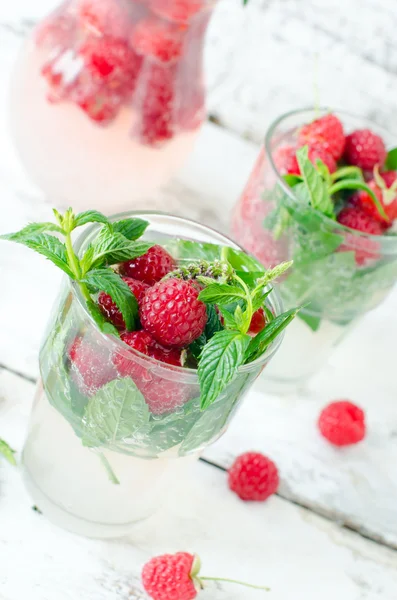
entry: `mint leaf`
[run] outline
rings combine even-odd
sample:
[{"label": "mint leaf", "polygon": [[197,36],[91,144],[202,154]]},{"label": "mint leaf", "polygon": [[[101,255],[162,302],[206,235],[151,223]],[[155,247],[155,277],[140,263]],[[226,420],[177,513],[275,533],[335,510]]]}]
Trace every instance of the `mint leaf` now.
[{"label": "mint leaf", "polygon": [[217,283],[213,283],[200,292],[199,299],[204,303],[225,305],[237,302],[241,299],[246,300],[246,295],[243,289],[239,287],[226,284]]},{"label": "mint leaf", "polygon": [[389,220],[384,210],[382,205],[373,191],[365,182],[357,179],[342,179],[332,185],[329,191],[330,194],[333,195],[340,191],[345,190],[363,190],[370,196],[374,203],[379,213],[385,220]]},{"label": "mint leaf", "polygon": [[282,275],[284,273],[293,265],[293,261],[290,261],[281,263],[272,269],[267,270],[263,276],[257,280],[257,285],[265,287],[271,282]]},{"label": "mint leaf", "polygon": [[269,345],[273,342],[295,317],[299,309],[291,309],[274,318],[271,323],[267,324],[264,329],[255,336],[249,343],[245,356],[245,362],[251,362],[261,356]]},{"label": "mint leaf", "polygon": [[189,346],[189,350],[197,360],[199,359],[201,352],[207,341],[211,339],[215,333],[224,329],[219,318],[217,311],[214,306],[210,304],[206,306],[207,314],[207,322],[203,334],[197,339]]},{"label": "mint leaf", "polygon": [[[313,208],[332,218],[334,215],[334,206],[326,183],[316,168],[309,159],[308,154],[308,147],[306,146],[299,149],[296,154],[302,177],[305,185],[310,197],[310,203]],[[294,191],[295,193],[299,186],[295,186]]]},{"label": "mint leaf", "polygon": [[102,229],[97,237],[87,249],[81,261],[83,271],[86,272],[93,268],[97,268],[106,264],[111,265],[120,262],[133,259],[146,253],[149,248],[153,245],[152,243],[140,242],[128,240],[125,236],[117,232],[115,233],[105,225]]},{"label": "mint leaf", "polygon": [[74,217],[73,228],[79,227],[84,225],[88,223],[101,223],[109,225],[109,221],[107,217],[98,211],[94,210],[88,210],[78,214]]},{"label": "mint leaf", "polygon": [[235,330],[237,329],[237,324],[231,312],[225,307],[219,307],[219,310],[223,316],[225,328]]},{"label": "mint leaf", "polygon": [[301,231],[297,233],[296,242],[296,249],[293,256],[295,267],[317,260],[332,253],[343,243],[344,239],[343,237],[337,234],[320,230],[307,233]]},{"label": "mint leaf", "polygon": [[234,313],[234,319],[236,323],[237,327],[238,330],[244,332],[248,330],[250,323],[251,319],[251,315],[247,311],[243,311],[240,305],[237,305],[237,306]]},{"label": "mint leaf", "polygon": [[386,170],[390,170],[394,171],[397,170],[397,148],[393,148],[388,152],[385,165]]},{"label": "mint leaf", "polygon": [[331,174],[331,181],[336,181],[342,179],[355,179],[359,180],[364,181],[363,172],[359,167],[353,166],[346,166],[338,169],[338,170]]},{"label": "mint leaf", "polygon": [[299,183],[301,183],[303,180],[301,176],[292,174],[286,174],[282,176],[284,180],[287,185],[292,188],[293,187]]},{"label": "mint leaf", "polygon": [[116,327],[109,322],[105,317],[95,302],[86,300],[87,308],[97,325],[100,331],[105,334],[112,335],[119,337],[119,332]]},{"label": "mint leaf", "polygon": [[141,237],[149,225],[149,222],[142,219],[136,218],[131,218],[122,220],[113,223],[113,230],[123,235],[129,240],[132,241],[136,240]]},{"label": "mint leaf", "polygon": [[297,314],[298,319],[299,318],[307,324],[310,328],[314,332],[318,330],[320,326],[321,322],[321,317],[318,315],[312,315],[307,313],[303,311],[299,311]]},{"label": "mint leaf", "polygon": [[273,290],[272,288],[263,293],[263,289],[258,293],[256,293],[252,300],[253,308],[253,312],[255,312],[260,308],[264,306],[265,301],[268,296]]},{"label": "mint leaf", "polygon": [[117,451],[117,444],[132,437],[139,432],[143,432],[148,429],[150,415],[148,407],[143,396],[132,379],[126,378],[114,380],[102,387],[88,402],[83,421],[83,444],[90,447],[97,447],[104,446]]},{"label": "mint leaf", "polygon": [[15,452],[4,440],[0,439],[0,455],[2,455],[11,465],[16,466],[16,461],[14,456]]},{"label": "mint leaf", "polygon": [[28,238],[32,236],[37,234],[42,233],[49,231],[58,232],[56,233],[64,234],[63,229],[59,226],[53,223],[49,222],[45,222],[41,223],[33,223],[29,224],[19,231],[15,233],[1,235],[0,238],[13,241],[17,241],[17,238]]},{"label": "mint leaf", "polygon": [[109,294],[122,314],[127,330],[133,330],[138,314],[138,304],[136,299],[129,287],[117,274],[110,269],[97,269],[88,272],[82,282],[87,285],[91,292],[95,293],[101,291]]},{"label": "mint leaf", "polygon": [[243,364],[245,352],[250,340],[249,336],[236,331],[231,331],[225,330],[215,334],[203,349],[200,359],[198,369],[198,375],[200,383],[201,397],[201,408],[204,410],[214,402],[222,391],[235,376],[239,367]]},{"label": "mint leaf", "polygon": [[36,233],[29,236],[20,232],[12,234],[7,234],[0,237],[3,239],[16,242],[24,245],[44,256],[58,267],[62,269],[69,277],[73,279],[75,278],[68,264],[67,254],[65,245],[57,238],[51,235],[44,233]]},{"label": "mint leaf", "polygon": [[201,259],[212,261],[221,258],[222,247],[211,243],[204,243],[181,239],[175,238],[177,239],[166,239],[161,245],[177,260],[182,261],[197,262]]}]

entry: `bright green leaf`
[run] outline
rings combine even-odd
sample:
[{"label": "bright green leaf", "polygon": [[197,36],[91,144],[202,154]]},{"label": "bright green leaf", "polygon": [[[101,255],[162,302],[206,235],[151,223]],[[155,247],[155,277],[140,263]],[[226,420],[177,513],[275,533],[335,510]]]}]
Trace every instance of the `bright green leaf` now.
[{"label": "bright green leaf", "polygon": [[132,241],[136,240],[141,237],[149,225],[149,222],[142,219],[136,218],[127,218],[113,223],[113,230],[123,235],[129,240]]},{"label": "bright green leaf", "polygon": [[393,148],[388,152],[385,165],[386,170],[390,170],[393,171],[397,170],[397,148]]},{"label": "bright green leaf", "polygon": [[[310,198],[310,203],[313,208],[329,216],[334,216],[334,206],[326,183],[321,175],[309,159],[308,154],[308,147],[306,146],[297,150],[297,158],[303,180]],[[295,186],[294,191],[296,194],[296,189],[300,186]]]},{"label": "bright green leaf", "polygon": [[90,210],[79,213],[75,216],[74,221],[74,228],[82,226],[88,223],[101,223],[109,225],[109,221],[107,217],[98,211],[94,210]]},{"label": "bright green leaf", "polygon": [[231,285],[218,283],[213,283],[200,292],[199,296],[199,300],[206,303],[224,305],[236,302],[241,299],[246,300],[246,295],[243,289],[239,287]]},{"label": "bright green leaf", "polygon": [[15,452],[4,440],[0,439],[0,455],[2,455],[11,465],[16,466],[16,461],[14,456]]},{"label": "bright green leaf", "polygon": [[276,339],[295,317],[299,309],[291,309],[274,318],[271,323],[267,324],[264,329],[255,336],[250,342],[245,354],[245,362],[250,362],[261,356],[269,345]]},{"label": "bright green leaf", "polygon": [[331,195],[335,194],[340,191],[345,190],[363,190],[370,196],[376,207],[379,213],[385,220],[389,220],[384,210],[382,205],[373,191],[366,183],[357,179],[343,179],[333,184],[329,191]]}]

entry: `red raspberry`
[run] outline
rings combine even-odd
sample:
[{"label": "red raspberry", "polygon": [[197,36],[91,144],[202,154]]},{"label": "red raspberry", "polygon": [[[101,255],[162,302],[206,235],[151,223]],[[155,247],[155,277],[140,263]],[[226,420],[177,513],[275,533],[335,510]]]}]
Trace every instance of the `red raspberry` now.
[{"label": "red raspberry", "polygon": [[356,194],[354,199],[355,205],[360,207],[368,214],[385,226],[390,226],[393,220],[397,218],[397,190],[389,192],[388,191],[397,180],[397,173],[394,171],[389,171],[380,174],[380,177],[383,179],[384,187],[379,187],[374,179],[371,179],[368,184],[382,205],[389,219],[387,221],[379,214],[378,210],[371,197],[364,190],[360,191]]},{"label": "red raspberry", "polygon": [[74,341],[69,350],[70,369],[71,375],[79,390],[82,394],[89,397],[95,394],[102,386],[116,378],[117,374],[109,358],[103,350],[101,353],[101,347],[86,337],[78,336]]},{"label": "red raspberry", "polygon": [[326,150],[320,146],[310,146],[308,154],[309,159],[313,164],[313,165],[317,166],[317,159],[319,159],[327,166],[330,173],[334,173],[337,169],[337,165],[335,160],[331,154]]},{"label": "red raspberry", "polygon": [[182,56],[183,40],[183,30],[179,27],[167,22],[151,18],[147,18],[138,23],[132,35],[131,43],[137,53],[154,58],[164,63],[169,63],[177,60]]},{"label": "red raspberry", "polygon": [[154,245],[143,255],[132,260],[124,263],[120,266],[120,272],[130,277],[143,281],[149,285],[156,283],[162,279],[166,275],[175,269],[178,266],[173,258],[165,249],[158,245]]},{"label": "red raspberry", "polygon": [[[108,320],[119,329],[125,329],[125,323],[121,313],[112,299],[110,295],[109,295],[104,292],[100,292],[98,299],[98,303],[101,310]],[[127,284],[136,298],[139,304],[141,303],[144,294],[148,286],[148,285],[140,281],[138,281],[130,277],[122,277],[123,281]]]},{"label": "red raspberry", "polygon": [[135,87],[135,84],[142,64],[142,60],[129,46],[125,40],[109,36],[103,36],[99,38],[93,37],[89,38],[79,51],[79,55],[83,58],[86,71],[89,72],[93,79],[106,84],[106,86],[113,95],[118,92],[124,95],[131,94]]},{"label": "red raspberry", "polygon": [[173,555],[168,554],[152,558],[144,567],[142,571],[142,581],[144,589],[153,600],[194,600],[198,594],[192,577],[193,567],[195,556],[185,552],[180,552]]},{"label": "red raspberry", "polygon": [[105,34],[114,35],[122,38],[127,36],[130,25],[130,16],[126,4],[112,0],[78,0],[77,5],[77,20],[80,27],[84,30],[98,39]]},{"label": "red raspberry", "polygon": [[206,305],[198,299],[199,292],[191,282],[171,278],[156,284],[147,290],[141,303],[140,316],[143,327],[152,334],[159,343],[166,346],[182,348],[190,344],[203,333],[207,320]]},{"label": "red raspberry", "polygon": [[296,148],[292,146],[284,146],[279,148],[278,148],[273,157],[274,163],[277,169],[281,175],[292,174],[300,175],[300,171],[298,163],[296,156]]},{"label": "red raspberry", "polygon": [[141,331],[127,332],[120,335],[123,342],[142,353],[155,359],[168,364],[176,366],[182,366],[182,359],[181,350],[176,348],[166,348],[162,346],[153,338],[151,334],[144,330],[139,330]]},{"label": "red raspberry", "polygon": [[166,19],[177,22],[177,23],[186,24],[198,13],[204,8],[204,0],[150,0],[150,7],[153,12]]},{"label": "red raspberry", "polygon": [[333,402],[323,409],[318,420],[318,425],[321,433],[328,441],[337,446],[344,446],[354,444],[359,442],[365,437],[366,429],[364,411],[349,401],[344,400]]},{"label": "red raspberry", "polygon": [[305,145],[318,147],[319,146],[324,150],[330,153],[335,160],[339,160],[343,153],[345,146],[345,137],[342,123],[334,114],[328,114],[302,127],[299,133],[298,142],[299,146],[305,146]]},{"label": "red raspberry", "polygon": [[229,488],[237,494],[243,501],[264,501],[278,490],[279,482],[279,477],[277,468],[274,462],[267,457],[259,453],[248,452],[239,456],[233,464],[228,473],[228,478]]},{"label": "red raspberry", "polygon": [[252,317],[248,333],[252,335],[256,335],[258,333],[263,330],[266,324],[266,320],[264,312],[265,311],[261,308],[255,312]]},{"label": "red raspberry", "polygon": [[[361,209],[353,206],[342,209],[337,218],[338,222],[347,227],[372,235],[382,235],[384,229],[380,223]],[[375,260],[379,258],[379,245],[376,241],[364,238],[360,239],[358,235],[348,234],[345,237],[345,243],[338,248],[338,251],[354,251],[356,263],[361,266],[371,260]]]},{"label": "red raspberry", "polygon": [[355,131],[346,137],[346,143],[344,155],[345,159],[349,164],[357,166],[364,170],[372,171],[376,165],[383,166],[387,155],[385,145],[381,137],[367,129]]},{"label": "red raspberry", "polygon": [[138,139],[143,144],[149,146],[159,146],[168,140],[173,138],[176,128],[174,110],[175,82],[176,72],[174,66],[169,66],[149,61],[145,61],[145,66],[141,74],[142,86],[140,86],[141,98],[137,101],[136,106],[138,114],[138,118],[133,127],[133,136]]}]

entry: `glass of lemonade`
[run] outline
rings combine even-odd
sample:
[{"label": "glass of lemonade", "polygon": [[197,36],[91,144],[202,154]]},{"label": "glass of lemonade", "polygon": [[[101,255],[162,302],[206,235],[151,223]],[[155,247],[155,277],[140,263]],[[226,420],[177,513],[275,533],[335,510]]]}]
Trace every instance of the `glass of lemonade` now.
[{"label": "glass of lemonade", "polygon": [[[235,208],[232,219],[232,231],[235,239],[267,267],[284,260],[293,260],[294,264],[280,283],[280,292],[286,307],[301,305],[302,309],[287,331],[281,350],[266,372],[266,389],[279,393],[287,393],[300,387],[321,368],[333,349],[362,315],[379,304],[391,289],[397,278],[397,237],[391,221],[385,228],[376,222],[374,228],[376,235],[348,227],[339,219],[338,206],[347,202],[349,212],[354,207],[359,191],[345,189],[333,195],[336,216],[332,218],[302,201],[294,184],[296,160],[295,154],[289,154],[289,164],[283,161],[287,153],[296,148],[302,127],[328,115],[328,111],[298,110],[279,117],[270,127],[250,178]],[[370,131],[381,137],[388,151],[396,145],[396,137],[373,123],[343,112],[332,112],[342,124],[346,135],[358,130]],[[351,178],[361,176],[357,167],[349,167],[343,155],[337,166],[334,159],[329,160],[330,171],[326,176],[335,179],[330,185],[342,181],[342,177]],[[362,183],[373,183],[374,172],[362,170]],[[336,169],[349,169],[341,172],[341,179],[337,180]],[[380,175],[387,170],[387,165],[382,165]],[[316,157],[328,159],[324,153]],[[396,180],[396,173],[391,173],[392,179]]]},{"label": "glass of lemonade", "polygon": [[[118,338],[101,332],[89,314],[79,287],[69,280],[64,284],[40,352],[40,382],[38,386],[23,455],[24,474],[27,486],[36,504],[48,518],[66,529],[91,537],[112,537],[126,535],[136,523],[151,515],[163,500],[166,491],[175,479],[183,476],[204,449],[223,434],[246,393],[279,347],[280,335],[257,360],[240,367],[238,373],[210,406],[204,410],[200,406],[200,390],[197,369],[166,364],[129,347]],[[150,223],[143,238],[167,248],[179,265],[205,258],[212,260],[219,257],[225,245],[240,251],[238,246],[216,231],[184,219],[163,214],[149,213],[133,213],[122,218],[137,215]],[[97,235],[98,227],[94,225],[84,231],[75,244],[76,254],[80,255]],[[267,310],[275,316],[280,315],[282,308],[277,292],[273,290],[267,298]],[[110,220],[120,220],[120,215]]]}]

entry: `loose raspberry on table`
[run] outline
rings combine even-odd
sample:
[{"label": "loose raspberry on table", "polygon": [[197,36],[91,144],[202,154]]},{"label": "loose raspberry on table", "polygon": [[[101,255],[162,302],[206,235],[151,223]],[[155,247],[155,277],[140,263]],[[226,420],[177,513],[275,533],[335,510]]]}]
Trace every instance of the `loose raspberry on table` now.
[{"label": "loose raspberry on table", "polygon": [[386,147],[381,137],[368,129],[364,129],[355,131],[346,137],[346,143],[344,155],[345,160],[351,165],[357,166],[364,170],[372,171],[376,165],[383,166],[387,155]]},{"label": "loose raspberry on table", "polygon": [[148,60],[150,61],[145,61],[145,65],[141,73],[142,86],[140,86],[141,97],[136,100],[136,106],[138,113],[138,118],[132,129],[132,135],[136,138],[143,144],[151,147],[158,146],[173,138],[176,130],[175,113],[175,93],[176,65],[165,65]]},{"label": "loose raspberry on table", "polygon": [[82,336],[77,336],[69,349],[68,356],[70,363],[70,370],[72,378],[81,393],[89,397],[93,395],[102,387],[107,383],[116,378],[117,374],[109,358],[99,345],[87,338]]},{"label": "loose raspberry on table", "polygon": [[331,443],[336,446],[345,446],[355,444],[364,439],[366,431],[365,415],[363,410],[348,400],[339,400],[331,403],[323,409],[318,420],[318,426],[322,435]]},{"label": "loose raspberry on table", "polygon": [[164,276],[177,268],[176,262],[170,254],[162,247],[158,245],[154,245],[144,254],[132,260],[124,262],[120,266],[120,272],[128,276],[144,282],[149,285],[159,282]]},{"label": "loose raspberry on table", "polygon": [[143,568],[142,573],[142,582],[145,590],[152,600],[194,600],[197,595],[197,591],[191,575],[195,558],[194,555],[184,552],[180,552],[172,555],[168,554],[152,558]]},{"label": "loose raspberry on table", "polygon": [[203,333],[207,320],[206,305],[198,299],[199,292],[191,282],[174,278],[170,278],[156,284],[147,290],[143,298],[140,309],[140,316],[143,327],[152,334],[155,339],[164,346],[182,348],[190,344]]},{"label": "loose raspberry on table", "polygon": [[186,24],[205,7],[205,0],[150,0],[150,9],[156,14],[166,19],[182,24]]},{"label": "loose raspberry on table", "polygon": [[158,19],[148,18],[140,21],[136,26],[131,37],[131,44],[137,53],[156,59],[164,63],[169,63],[178,60],[182,55],[184,32],[181,28],[174,24]]},{"label": "loose raspberry on table", "polygon": [[260,308],[253,314],[248,332],[248,333],[252,335],[256,335],[258,333],[263,330],[266,325],[266,319],[265,314],[263,308]]},{"label": "loose raspberry on table", "polygon": [[335,160],[339,160],[343,153],[345,146],[345,136],[342,123],[334,114],[328,114],[302,127],[299,132],[298,141],[299,146],[319,146],[330,154]]},{"label": "loose raspberry on table", "polygon": [[229,488],[237,494],[243,501],[264,501],[278,490],[279,482],[279,477],[278,470],[274,462],[267,457],[259,453],[252,452],[248,452],[238,457],[233,464],[228,473],[228,480]]},{"label": "loose raspberry on table", "polygon": [[[121,313],[112,299],[110,295],[109,295],[104,292],[100,292],[98,299],[98,303],[102,312],[113,325],[119,329],[125,329],[125,323]],[[136,280],[130,277],[122,277],[123,281],[127,284],[137,300],[139,305],[141,303],[144,294],[148,286],[148,285],[141,281]]]},{"label": "loose raspberry on table", "polygon": [[380,214],[375,204],[372,199],[366,191],[362,190],[357,193],[354,198],[354,204],[362,209],[372,217],[377,220],[386,227],[391,225],[393,220],[397,218],[397,189],[394,193],[388,191],[397,179],[397,173],[394,171],[390,171],[379,174],[384,182],[384,188],[379,187],[374,179],[371,179],[368,183],[368,185],[374,193],[383,207],[388,218],[386,221]]}]

